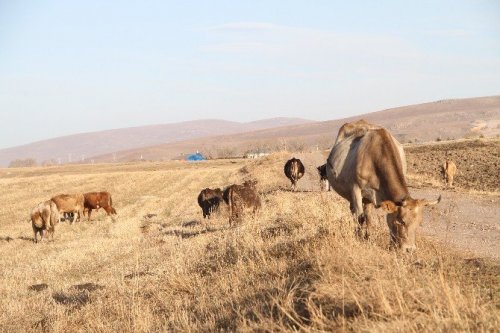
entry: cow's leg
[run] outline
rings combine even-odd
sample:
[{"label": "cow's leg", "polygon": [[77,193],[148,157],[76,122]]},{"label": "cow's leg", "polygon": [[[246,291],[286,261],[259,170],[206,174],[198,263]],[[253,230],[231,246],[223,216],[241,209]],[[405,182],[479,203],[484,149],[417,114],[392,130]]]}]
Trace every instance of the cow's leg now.
[{"label": "cow's leg", "polygon": [[108,216],[110,216],[113,222],[115,221],[115,217],[112,214],[113,210],[112,207],[108,206],[105,208],[104,208]]},{"label": "cow's leg", "polygon": [[365,203],[363,208],[365,219],[365,239],[368,239],[369,237],[369,230],[371,226],[373,223],[373,211],[374,207],[373,203],[372,203],[368,202],[370,203]]},{"label": "cow's leg", "polygon": [[89,208],[88,211],[88,221],[91,221],[91,218],[92,208]]},{"label": "cow's leg", "polygon": [[354,211],[353,212],[355,219],[358,223],[358,227],[357,232],[359,236],[362,236],[362,226],[365,222],[366,218],[364,215],[362,199],[362,196],[361,189],[357,184],[353,186],[352,192],[352,196],[351,211]]},{"label": "cow's leg", "polygon": [[208,208],[206,202],[203,202],[203,208],[202,206],[203,213],[203,217],[206,218],[208,217]]},{"label": "cow's leg", "polygon": [[37,241],[37,232],[38,232],[36,228],[35,227],[34,225],[33,227],[34,236],[33,241],[35,243],[37,243],[38,239]]}]

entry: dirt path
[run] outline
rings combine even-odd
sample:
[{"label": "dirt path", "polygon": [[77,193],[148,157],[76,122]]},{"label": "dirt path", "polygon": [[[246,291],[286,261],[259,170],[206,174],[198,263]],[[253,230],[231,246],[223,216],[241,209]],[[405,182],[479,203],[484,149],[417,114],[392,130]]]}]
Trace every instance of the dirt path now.
[{"label": "dirt path", "polygon": [[449,190],[440,190],[433,188],[411,188],[410,191],[413,197],[433,199],[440,193],[442,197],[441,203],[433,209],[427,210],[422,227],[422,231],[424,235],[462,251],[468,251],[472,255],[500,260],[500,196],[471,194],[466,192]]}]

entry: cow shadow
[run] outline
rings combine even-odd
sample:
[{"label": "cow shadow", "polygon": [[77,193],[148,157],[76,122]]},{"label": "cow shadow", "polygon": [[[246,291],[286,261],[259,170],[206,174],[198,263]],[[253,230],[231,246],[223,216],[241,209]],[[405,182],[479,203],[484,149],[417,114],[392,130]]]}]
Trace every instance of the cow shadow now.
[{"label": "cow shadow", "polygon": [[42,284],[35,284],[28,287],[28,290],[33,291],[40,292],[44,290],[48,289],[49,286],[45,283],[40,283]]},{"label": "cow shadow", "polygon": [[[25,241],[33,242],[33,240],[34,242],[33,237],[24,236],[20,236],[18,237],[17,238],[17,239]],[[44,241],[46,241],[45,239]]]},{"label": "cow shadow", "polygon": [[136,272],[128,274],[123,277],[126,279],[130,279],[147,276],[154,276],[154,274],[150,272],[144,271],[139,271],[141,272]]},{"label": "cow shadow", "polygon": [[0,241],[7,242],[13,241],[15,239],[9,236],[0,236]]},{"label": "cow shadow", "polygon": [[202,222],[198,220],[192,220],[190,221],[189,221],[182,223],[182,227],[193,227],[198,226],[202,224]]},{"label": "cow shadow", "polygon": [[103,289],[105,287],[98,284],[92,283],[84,283],[71,286],[66,292],[61,291],[59,292],[54,292],[52,295],[53,300],[57,303],[63,305],[68,306],[72,308],[79,308],[91,302],[90,293]]},{"label": "cow shadow", "polygon": [[163,234],[166,235],[179,237],[183,239],[186,239],[199,236],[205,234],[217,232],[226,229],[225,227],[221,227],[217,228],[209,226],[204,227],[206,228],[196,230],[184,229],[183,228],[191,228],[203,225],[202,221],[196,220],[192,220],[182,223],[181,226],[182,228],[172,229],[163,231]]}]

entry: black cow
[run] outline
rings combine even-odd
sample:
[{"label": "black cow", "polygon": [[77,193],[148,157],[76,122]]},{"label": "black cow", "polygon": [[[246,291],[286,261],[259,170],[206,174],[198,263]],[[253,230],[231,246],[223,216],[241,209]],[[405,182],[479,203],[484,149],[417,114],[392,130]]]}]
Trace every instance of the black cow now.
[{"label": "black cow", "polygon": [[210,218],[211,213],[218,211],[219,205],[223,198],[223,191],[219,188],[214,189],[206,188],[199,193],[198,199],[198,203],[202,210],[204,218]]}]

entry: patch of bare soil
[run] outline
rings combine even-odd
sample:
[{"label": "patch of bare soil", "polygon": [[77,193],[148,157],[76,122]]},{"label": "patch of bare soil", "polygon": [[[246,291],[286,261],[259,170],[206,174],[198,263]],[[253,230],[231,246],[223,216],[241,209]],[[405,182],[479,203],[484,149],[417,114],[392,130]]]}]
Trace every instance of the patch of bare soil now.
[{"label": "patch of bare soil", "polygon": [[442,196],[442,202],[426,211],[422,228],[424,235],[462,251],[467,251],[472,255],[500,260],[500,196],[482,196],[450,190],[439,190],[427,188],[423,189],[411,189],[412,197],[434,199],[439,192]]},{"label": "patch of bare soil", "polygon": [[[470,252],[472,255],[500,260],[500,181],[499,177],[500,161],[500,139],[478,139],[405,147],[412,196],[416,198],[424,198],[435,199],[438,194],[442,194],[443,199],[441,203],[430,210],[424,220],[423,233],[431,238],[460,250]],[[454,188],[445,188],[441,176],[440,167],[447,157],[457,164],[457,174],[455,175]]]},{"label": "patch of bare soil", "polygon": [[500,140],[479,140],[473,140],[461,141],[405,147],[408,166],[408,173],[429,176],[435,179],[441,179],[441,166],[447,157],[457,165],[457,173],[455,176],[454,185],[459,188],[476,190],[480,191],[499,192],[500,188],[499,169],[500,171]]}]

